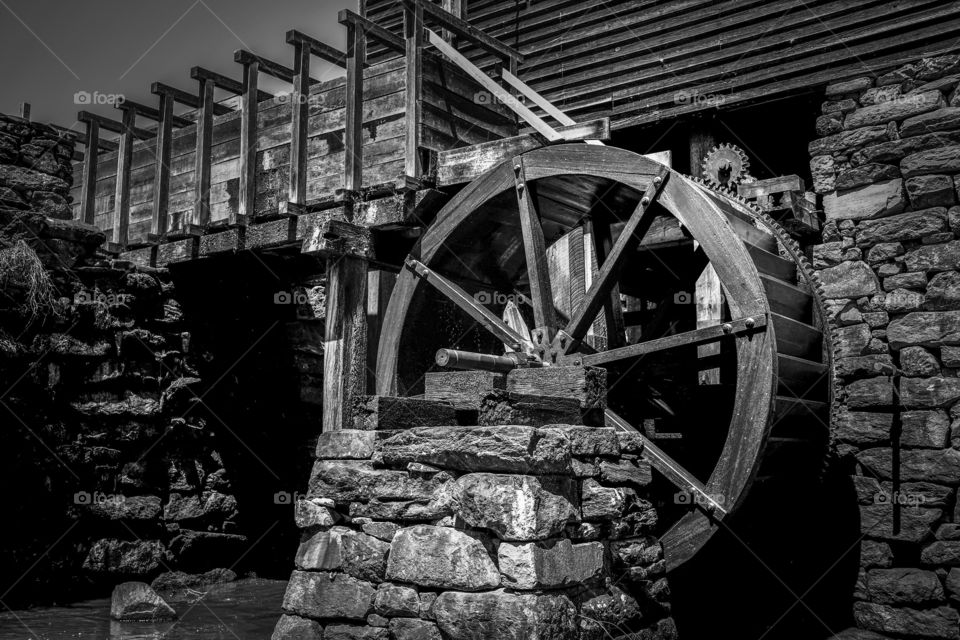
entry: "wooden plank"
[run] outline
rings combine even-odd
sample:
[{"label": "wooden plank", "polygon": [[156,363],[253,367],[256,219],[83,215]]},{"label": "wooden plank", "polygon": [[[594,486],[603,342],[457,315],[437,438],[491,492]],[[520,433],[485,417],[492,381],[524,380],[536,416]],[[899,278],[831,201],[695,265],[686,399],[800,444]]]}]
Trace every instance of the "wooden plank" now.
[{"label": "wooden plank", "polygon": [[572,366],[551,366],[536,368],[520,368],[514,369],[506,374],[506,390],[517,393],[534,395],[539,394],[544,396],[570,398],[577,400],[581,409],[606,409],[607,373],[605,369],[594,367]]},{"label": "wooden plank", "polygon": [[444,28],[457,35],[475,42],[491,53],[500,57],[505,60],[511,59],[523,63],[524,57],[521,53],[493,38],[464,20],[451,14],[438,5],[420,0],[404,0],[404,4],[409,10],[422,5],[422,12],[432,18]]},{"label": "wooden plank", "polygon": [[174,122],[173,109],[174,99],[169,95],[160,95],[160,101],[158,135],[156,141],[157,156],[154,174],[154,204],[151,228],[151,233],[157,235],[166,233],[168,229],[168,212],[170,173],[171,139]]},{"label": "wooden plank", "polygon": [[[158,95],[166,95],[172,97],[175,102],[191,107],[198,110],[202,108],[202,90],[200,96],[192,94],[188,92],[160,82],[154,82],[151,86],[151,93]],[[217,103],[214,107],[214,115],[222,115],[233,111],[229,106]]]},{"label": "wooden plank", "polygon": [[[440,152],[437,159],[438,169],[437,186],[445,186],[470,182],[496,164],[505,160],[548,144],[547,140],[537,134],[522,135]],[[565,141],[576,141],[590,139],[609,139],[609,119],[599,119],[588,122],[558,129]]]},{"label": "wooden plank", "polygon": [[540,355],[544,355],[544,346],[549,344],[557,327],[557,323],[546,253],[546,245],[539,215],[536,209],[534,187],[526,178],[523,156],[516,156],[514,160],[515,186],[527,272],[535,323],[532,333],[534,344],[540,347]]},{"label": "wooden plank", "polygon": [[405,175],[418,180],[423,174],[422,160],[420,154],[420,131],[422,112],[423,23],[423,4],[417,1],[412,7],[405,5],[404,18],[405,56],[405,88],[406,92],[405,103],[406,134],[405,151]]},{"label": "wooden plank", "polygon": [[237,216],[231,216],[230,220],[231,224],[255,214],[256,188],[257,121],[258,102],[256,98],[260,65],[258,59],[249,59],[243,68],[244,88],[241,105],[240,168],[240,190]]},{"label": "wooden plank", "polygon": [[424,381],[425,386],[424,397],[430,400],[449,402],[458,410],[479,411],[484,397],[489,392],[497,389],[506,390],[506,374],[487,371],[427,371]]},{"label": "wooden plank", "polygon": [[384,316],[391,292],[396,279],[396,273],[380,269],[372,269],[368,272],[366,313],[367,327],[367,389],[376,389],[376,375],[377,347],[383,327]]},{"label": "wooden plank", "polygon": [[314,55],[341,68],[345,68],[346,64],[346,55],[342,52],[331,46],[296,30],[289,30],[286,34],[286,42],[293,45],[298,48],[303,47],[308,49],[310,54]]},{"label": "wooden plank", "polygon": [[369,37],[373,38],[393,50],[402,54],[405,53],[405,43],[404,39],[397,36],[382,27],[376,23],[347,9],[339,11],[338,20],[343,25],[353,24],[355,27],[363,29]]},{"label": "wooden plank", "polygon": [[[194,66],[191,70],[190,74],[192,79],[203,80],[208,80],[213,82],[215,86],[229,92],[239,96],[243,95],[244,91],[244,84],[221,74],[198,66]],[[270,100],[273,96],[267,92],[257,89],[257,100],[261,102],[263,101]]]},{"label": "wooden plank", "polygon": [[[295,68],[294,73],[291,112],[291,120],[290,167],[287,199],[291,202],[302,204],[306,203],[307,183],[307,156],[309,108],[311,48],[300,41],[295,41]],[[292,35],[299,33],[291,30],[288,34],[288,43]]]},{"label": "wooden plank", "polygon": [[486,393],[482,398],[477,423],[482,426],[515,425],[526,425],[538,427],[554,424],[599,426],[598,421],[603,420],[594,410],[581,410],[579,402],[573,398],[551,397],[540,394],[535,395],[514,393],[509,391],[495,389]]},{"label": "wooden plank", "polygon": [[353,428],[361,430],[396,430],[423,427],[432,427],[456,425],[455,411],[452,404],[442,401],[411,397],[375,396],[355,396],[353,407]]},{"label": "wooden plank", "polygon": [[429,41],[488,91],[492,94],[493,98],[500,101],[511,109],[539,133],[552,142],[562,139],[561,135],[525,106],[520,103],[503,88],[448,44],[434,32],[428,30]]},{"label": "wooden plank", "polygon": [[120,136],[120,146],[118,151],[117,172],[117,178],[115,187],[115,209],[113,219],[113,241],[122,247],[128,245],[128,240],[130,205],[129,201],[130,189],[130,166],[132,158],[132,147],[135,130],[136,114],[133,108],[123,110],[122,123],[122,130]]},{"label": "wooden plank", "polygon": [[87,129],[85,155],[83,169],[83,176],[81,198],[81,220],[87,224],[94,224],[95,208],[95,197],[97,178],[99,140],[99,123],[93,119],[85,122]]},{"label": "wooden plank", "polygon": [[345,126],[344,145],[344,171],[343,188],[348,193],[358,192],[362,186],[363,152],[363,133],[362,129],[363,111],[363,77],[366,60],[366,34],[362,26],[349,23],[347,24],[346,89]]},{"label": "wooden plank", "polygon": [[194,209],[192,223],[202,226],[209,224],[211,217],[210,207],[211,169],[212,155],[215,81],[204,78],[199,80],[199,88],[200,111],[197,121],[194,166]]},{"label": "wooden plank", "polygon": [[323,432],[354,428],[351,412],[355,399],[360,399],[366,391],[366,294],[368,262],[364,259],[351,256],[346,256],[328,263],[326,293],[326,318],[324,346]]}]

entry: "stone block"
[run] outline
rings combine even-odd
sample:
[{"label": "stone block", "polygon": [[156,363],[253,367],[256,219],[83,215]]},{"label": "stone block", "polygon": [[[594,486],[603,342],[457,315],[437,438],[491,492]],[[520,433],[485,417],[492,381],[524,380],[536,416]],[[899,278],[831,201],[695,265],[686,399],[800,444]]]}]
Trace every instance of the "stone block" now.
[{"label": "stone block", "polygon": [[930,347],[938,347],[942,345],[960,345],[960,311],[932,311],[928,312],[914,312],[891,321],[887,329],[887,333],[891,348],[896,349],[911,345],[918,345]]},{"label": "stone block", "polygon": [[595,480],[588,479],[583,482],[581,503],[583,518],[587,520],[602,520],[611,519],[621,516],[626,507],[628,495],[627,491],[622,488],[604,487]]},{"label": "stone block", "polygon": [[960,566],[960,541],[940,541],[938,540],[925,547],[921,553],[921,563],[926,565],[947,566]]},{"label": "stone block", "polygon": [[938,376],[929,378],[902,378],[900,386],[900,393],[901,403],[904,407],[915,408],[929,408],[948,407],[960,398],[960,378],[947,378]]},{"label": "stone block", "polygon": [[889,442],[893,416],[889,413],[884,413],[849,411],[841,411],[836,419],[836,426],[834,434],[839,441],[865,445],[870,444],[880,444]]},{"label": "stone block", "polygon": [[602,418],[602,412],[599,408],[582,410],[577,399],[528,394],[521,394],[508,391],[495,390],[487,393],[482,399],[478,417],[478,424],[485,426],[512,425],[526,425],[538,427],[550,424],[578,424],[593,423],[599,419],[589,420],[590,416]]},{"label": "stone block", "polygon": [[406,618],[398,618],[390,621],[389,626],[390,633],[393,640],[442,640],[440,632],[436,624],[425,620]]},{"label": "stone block", "polygon": [[921,290],[925,288],[927,284],[927,277],[925,272],[906,272],[884,278],[883,283],[883,289],[888,292],[898,289],[917,289]]},{"label": "stone block", "polygon": [[454,406],[446,402],[421,398],[384,396],[365,396],[358,399],[353,408],[353,419],[355,428],[365,430],[389,430],[450,425],[456,424],[456,416]]},{"label": "stone block", "polygon": [[[946,208],[932,208],[903,214],[877,220],[865,220],[858,225],[857,232],[857,242],[862,245],[870,245],[886,242],[900,242],[912,240],[919,240],[926,236],[947,230]],[[907,267],[912,271],[919,271],[924,269]]]},{"label": "stone block", "polygon": [[940,373],[940,366],[935,356],[922,347],[913,346],[901,349],[900,358],[900,365],[904,375],[916,377],[925,376],[932,376]]},{"label": "stone block", "polygon": [[941,448],[948,446],[950,431],[950,421],[945,411],[905,411],[901,415],[902,430],[900,440],[901,445],[908,447]]},{"label": "stone block", "polygon": [[848,190],[876,183],[901,178],[899,167],[890,164],[872,163],[866,163],[848,169],[837,175],[835,185],[837,190]]},{"label": "stone block", "polygon": [[824,297],[832,299],[845,298],[857,298],[872,295],[880,289],[877,278],[873,271],[864,261],[848,261],[833,267],[822,269],[820,273]]},{"label": "stone block", "polygon": [[319,619],[338,618],[363,621],[371,611],[376,590],[373,585],[344,574],[321,572],[307,572],[294,570],[292,574],[283,601],[283,610],[304,617]]},{"label": "stone block", "polygon": [[378,435],[376,431],[360,430],[340,430],[321,433],[317,441],[316,455],[317,459],[368,459],[372,456]]},{"label": "stone block", "polygon": [[941,206],[952,206],[955,202],[954,186],[952,178],[946,175],[931,174],[917,176],[907,179],[905,183],[911,205],[916,209],[920,209]]},{"label": "stone block", "polygon": [[392,541],[387,570],[387,578],[393,581],[411,583],[427,587],[465,591],[476,591],[495,588],[500,584],[500,574],[483,543],[476,537],[452,528],[423,525],[418,525],[399,530]]},{"label": "stone block", "polygon": [[893,386],[891,377],[881,376],[879,377],[856,380],[846,385],[847,405],[850,409],[873,408],[882,408],[891,406],[893,402]]},{"label": "stone block", "polygon": [[[960,484],[960,452],[952,449],[935,450],[927,449],[905,449],[900,452],[900,481],[930,482],[954,487]],[[892,480],[891,470],[892,450],[886,447],[868,449],[860,452],[856,456],[859,462],[883,480]]]},{"label": "stone block", "polygon": [[368,461],[332,461],[320,460],[314,463],[309,483],[308,498],[327,498],[339,503],[377,499],[402,500],[430,500],[441,483],[435,478],[416,477],[404,471],[376,468]]},{"label": "stone block", "polygon": [[907,252],[903,259],[905,267],[912,271],[927,271],[940,272],[960,268],[960,241],[950,241],[944,243],[925,245]]},{"label": "stone block", "polygon": [[860,220],[881,218],[898,214],[903,211],[906,205],[906,199],[904,195],[903,182],[900,178],[895,178],[847,190],[830,193],[824,196],[823,203],[825,213],[827,220],[841,220],[845,219]]},{"label": "stone block", "polygon": [[900,509],[900,525],[895,531],[894,524],[894,511],[895,505],[889,503],[860,506],[860,513],[861,530],[863,535],[888,541],[903,541],[917,543],[933,536],[933,529],[942,516],[942,511],[936,508],[930,509]]},{"label": "stone block", "polygon": [[588,542],[580,544],[572,544],[568,539],[557,539],[540,543],[501,543],[498,549],[498,562],[504,587],[519,589],[548,589],[571,585],[578,585],[601,577],[604,569],[604,545],[599,542]]},{"label": "stone block", "polygon": [[378,614],[388,617],[418,617],[420,609],[420,600],[416,590],[405,586],[389,584],[383,584],[378,588],[374,606]]},{"label": "stone block", "polygon": [[943,96],[940,91],[929,91],[922,93],[907,96],[881,103],[864,107],[849,114],[844,123],[844,129],[849,130],[903,120],[941,107],[945,104]]},{"label": "stone block", "polygon": [[944,598],[943,588],[936,574],[930,571],[912,568],[893,568],[889,569],[873,569],[867,572],[868,595],[871,601],[882,604],[897,605],[921,605],[941,602]]},{"label": "stone block", "polygon": [[474,473],[457,478],[454,505],[455,514],[471,526],[492,530],[501,540],[514,541],[527,541],[548,539],[560,533],[568,523],[578,520],[579,504],[575,480],[558,476],[544,477]]},{"label": "stone block", "polygon": [[892,566],[893,562],[893,554],[889,543],[870,540],[863,540],[861,543],[860,565],[868,569],[873,567],[888,568]]},{"label": "stone block", "polygon": [[384,579],[387,557],[390,550],[389,544],[371,536],[343,527],[333,527],[332,529],[319,531],[304,537],[298,548],[295,558],[295,564],[299,569],[318,571],[341,571],[358,579],[378,583]]},{"label": "stone block", "polygon": [[918,175],[931,174],[956,173],[960,172],[960,146],[952,145],[933,148],[911,154],[903,158],[901,162],[901,171],[904,177],[910,177]]},{"label": "stone block", "polygon": [[317,621],[285,614],[280,617],[271,636],[271,640],[322,640],[323,636],[323,630],[321,626]]},{"label": "stone block", "polygon": [[923,306],[927,310],[960,310],[960,273],[953,271],[947,271],[936,274],[927,285]]},{"label": "stone block", "polygon": [[577,609],[565,595],[518,595],[499,590],[486,593],[465,593],[447,592],[440,594],[433,607],[437,623],[445,639],[452,640],[475,640],[479,638],[496,638],[500,640],[567,640],[577,636]]},{"label": "stone block", "polygon": [[938,131],[960,128],[960,107],[945,107],[927,113],[909,118],[903,121],[900,128],[900,134],[902,138]]}]

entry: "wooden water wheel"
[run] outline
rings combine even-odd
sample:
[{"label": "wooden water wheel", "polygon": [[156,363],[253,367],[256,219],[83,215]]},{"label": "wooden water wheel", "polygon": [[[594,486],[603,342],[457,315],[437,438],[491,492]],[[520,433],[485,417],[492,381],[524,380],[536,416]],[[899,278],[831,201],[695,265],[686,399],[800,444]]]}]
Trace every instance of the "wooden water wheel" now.
[{"label": "wooden water wheel", "polygon": [[[769,456],[778,445],[804,441],[812,431],[824,431],[831,384],[823,309],[814,276],[795,243],[778,226],[745,203],[636,154],[616,148],[573,144],[538,149],[499,164],[462,189],[438,214],[408,258],[390,299],[379,348],[377,378],[380,395],[414,395],[423,392],[423,374],[433,367],[436,349],[448,348],[447,357],[483,360],[486,367],[587,365],[608,369],[607,425],[644,434],[644,456],[658,472],[665,496],[690,495],[690,500],[664,499],[661,520],[667,519],[661,539],[670,569],[689,559],[740,505],[755,479],[770,472]],[[692,292],[707,267],[713,269],[723,291],[722,315],[714,324],[698,326]],[[558,266],[557,246],[580,248],[586,236],[586,284]],[[517,300],[523,326],[504,320],[504,307]]]}]

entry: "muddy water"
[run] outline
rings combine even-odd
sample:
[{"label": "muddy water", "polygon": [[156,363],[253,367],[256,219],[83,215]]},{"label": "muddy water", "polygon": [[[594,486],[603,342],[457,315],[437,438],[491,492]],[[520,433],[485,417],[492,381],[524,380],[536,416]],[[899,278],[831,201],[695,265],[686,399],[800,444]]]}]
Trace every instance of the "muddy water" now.
[{"label": "muddy water", "polygon": [[231,583],[205,587],[198,591],[171,594],[165,598],[181,618],[175,622],[155,623],[123,623],[111,621],[109,616],[110,602],[108,598],[86,601],[63,607],[48,607],[12,612],[5,609],[0,615],[0,640],[227,640],[263,640],[268,639],[278,618],[286,581],[247,579]]}]

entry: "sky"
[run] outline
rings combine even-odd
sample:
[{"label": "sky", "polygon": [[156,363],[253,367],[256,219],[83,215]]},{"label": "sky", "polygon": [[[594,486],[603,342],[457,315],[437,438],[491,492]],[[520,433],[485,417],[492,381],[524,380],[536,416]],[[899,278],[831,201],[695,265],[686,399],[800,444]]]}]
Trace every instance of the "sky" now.
[{"label": "sky", "polygon": [[[241,65],[233,62],[233,52],[241,47],[292,68],[293,48],[285,42],[285,32],[292,28],[344,50],[345,28],[337,22],[337,13],[344,8],[356,10],[358,0],[87,0],[0,0],[0,113],[17,114],[21,101],[31,103],[31,119],[83,130],[76,120],[77,112],[84,109],[117,119],[119,113],[108,101],[115,94],[156,107],[157,97],[150,93],[151,82],[160,81],[196,94],[198,84],[188,76],[191,66],[203,66],[239,80]],[[310,75],[321,80],[343,74],[337,68],[314,56]],[[261,74],[261,88],[276,93],[289,87]],[[75,103],[77,91],[91,94],[91,104]]]}]

